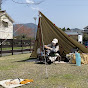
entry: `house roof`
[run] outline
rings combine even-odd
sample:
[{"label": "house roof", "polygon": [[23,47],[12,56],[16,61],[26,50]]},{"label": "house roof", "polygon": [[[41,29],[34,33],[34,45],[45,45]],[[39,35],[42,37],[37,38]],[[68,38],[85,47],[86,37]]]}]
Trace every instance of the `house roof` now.
[{"label": "house roof", "polygon": [[64,32],[68,35],[78,35],[78,33],[76,32]]},{"label": "house roof", "polygon": [[4,15],[6,15],[14,24],[14,20],[7,14],[6,10],[2,10],[4,11],[0,10],[0,17]]},{"label": "house roof", "polygon": [[87,26],[82,29],[88,29],[88,26]]}]

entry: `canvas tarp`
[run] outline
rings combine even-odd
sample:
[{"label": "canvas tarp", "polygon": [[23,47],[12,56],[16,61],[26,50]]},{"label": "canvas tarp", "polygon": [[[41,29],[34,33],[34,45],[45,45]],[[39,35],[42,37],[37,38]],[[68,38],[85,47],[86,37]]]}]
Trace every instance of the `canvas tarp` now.
[{"label": "canvas tarp", "polygon": [[84,53],[88,53],[88,49],[86,48],[85,47],[85,46],[79,43],[75,40],[73,39],[65,33],[52,22],[46,17],[43,13],[39,12],[40,15],[39,20],[37,32],[35,43],[34,47],[34,51],[32,53],[31,57],[36,57],[37,56],[37,52],[36,54],[37,49],[43,46],[43,42],[45,45],[52,43],[50,42],[55,38],[57,38],[59,40],[60,52],[60,53],[62,56],[71,52],[71,48],[72,50],[73,48],[78,47],[80,51],[80,52]]}]

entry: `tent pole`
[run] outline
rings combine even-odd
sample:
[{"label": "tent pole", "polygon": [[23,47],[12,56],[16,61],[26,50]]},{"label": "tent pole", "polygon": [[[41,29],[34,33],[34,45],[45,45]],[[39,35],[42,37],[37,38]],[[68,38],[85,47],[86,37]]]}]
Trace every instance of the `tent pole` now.
[{"label": "tent pole", "polygon": [[41,26],[40,30],[41,29],[42,41],[44,54],[45,63],[45,67],[46,77],[48,80],[48,75],[47,66],[45,54],[44,46],[43,35],[41,22],[41,16],[39,16],[40,18],[40,28]]}]

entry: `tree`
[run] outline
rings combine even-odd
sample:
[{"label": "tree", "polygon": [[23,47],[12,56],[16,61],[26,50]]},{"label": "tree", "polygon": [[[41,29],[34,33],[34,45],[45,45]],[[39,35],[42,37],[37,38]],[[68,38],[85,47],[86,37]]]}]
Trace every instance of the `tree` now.
[{"label": "tree", "polygon": [[88,41],[88,34],[84,34],[83,37],[83,41]]},{"label": "tree", "polygon": [[[14,33],[14,37],[18,39],[29,39],[29,38],[33,38],[34,37],[34,30],[23,25],[23,26],[21,24],[17,24],[15,25],[14,30],[15,33]],[[21,28],[19,29],[19,28]],[[16,31],[16,32],[15,31]]]},{"label": "tree", "polygon": [[67,30],[64,28],[66,27],[62,28],[62,32],[63,31]]},{"label": "tree", "polygon": [[70,28],[67,28],[67,30],[70,30]]}]

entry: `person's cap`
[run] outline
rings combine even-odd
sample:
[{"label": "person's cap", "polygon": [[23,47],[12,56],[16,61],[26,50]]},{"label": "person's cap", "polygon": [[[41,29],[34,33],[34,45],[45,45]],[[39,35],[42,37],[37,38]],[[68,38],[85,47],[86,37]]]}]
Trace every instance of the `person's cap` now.
[{"label": "person's cap", "polygon": [[58,39],[54,38],[52,42],[53,43],[58,43]]},{"label": "person's cap", "polygon": [[52,41],[52,43],[56,44],[56,41]]},{"label": "person's cap", "polygon": [[57,42],[58,44],[58,39],[54,38],[56,39],[53,39],[52,43],[56,44]]}]

